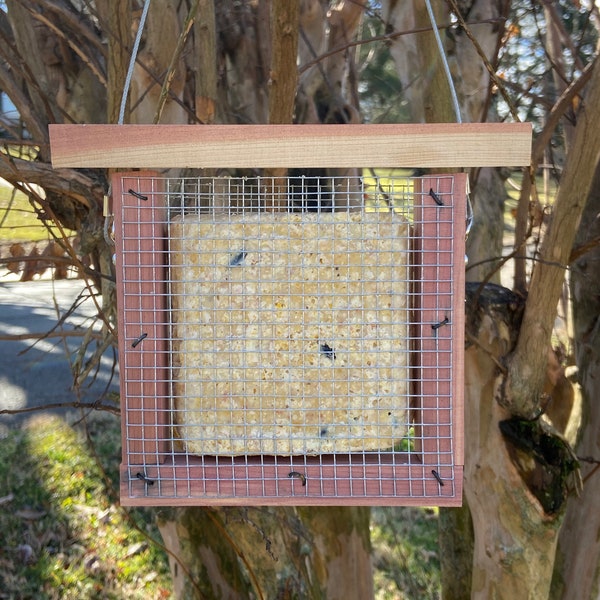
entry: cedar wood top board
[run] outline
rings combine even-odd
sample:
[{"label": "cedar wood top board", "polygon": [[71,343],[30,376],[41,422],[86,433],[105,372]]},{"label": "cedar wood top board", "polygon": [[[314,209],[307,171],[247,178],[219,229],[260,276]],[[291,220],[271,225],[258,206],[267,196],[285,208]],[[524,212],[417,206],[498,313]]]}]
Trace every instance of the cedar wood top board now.
[{"label": "cedar wood top board", "polygon": [[287,125],[49,125],[53,167],[90,168],[312,168],[316,167],[329,168],[457,168],[502,166],[511,167],[530,165],[532,130],[530,123],[474,123],[476,124]]}]

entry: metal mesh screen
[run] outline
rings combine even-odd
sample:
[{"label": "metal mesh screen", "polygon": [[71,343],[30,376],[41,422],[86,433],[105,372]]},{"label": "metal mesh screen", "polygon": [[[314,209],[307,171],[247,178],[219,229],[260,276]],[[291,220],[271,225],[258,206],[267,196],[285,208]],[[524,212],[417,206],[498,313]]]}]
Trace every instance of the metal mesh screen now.
[{"label": "metal mesh screen", "polygon": [[327,177],[290,174],[286,177],[165,178],[146,173],[120,174],[113,179],[120,323],[120,361],[123,407],[122,503],[128,504],[460,504],[462,484],[462,378],[466,177],[462,175],[415,178],[366,171],[361,177]]}]

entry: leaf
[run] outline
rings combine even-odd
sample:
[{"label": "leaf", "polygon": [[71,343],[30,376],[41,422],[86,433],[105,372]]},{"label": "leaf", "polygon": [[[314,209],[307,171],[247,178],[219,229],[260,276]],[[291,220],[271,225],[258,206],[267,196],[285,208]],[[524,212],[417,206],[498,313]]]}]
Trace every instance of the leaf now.
[{"label": "leaf", "polygon": [[15,515],[20,518],[27,520],[32,520],[30,521],[38,520],[46,516],[47,512],[42,510],[37,510],[31,509],[25,508],[27,509],[22,509],[15,512]]}]

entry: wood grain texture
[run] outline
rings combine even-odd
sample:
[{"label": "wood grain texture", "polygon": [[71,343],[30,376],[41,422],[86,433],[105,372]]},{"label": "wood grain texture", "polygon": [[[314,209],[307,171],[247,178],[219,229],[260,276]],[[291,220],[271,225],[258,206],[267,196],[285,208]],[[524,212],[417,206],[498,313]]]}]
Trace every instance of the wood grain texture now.
[{"label": "wood grain texture", "polygon": [[358,168],[367,167],[390,168],[456,168],[506,166],[527,166],[530,162],[532,132],[529,123],[481,124],[344,125],[49,125],[53,167],[90,168],[243,168],[292,167],[300,168]]},{"label": "wood grain texture", "polygon": [[[154,484],[148,485],[136,477],[139,467],[121,467],[121,505],[126,506],[280,506],[462,506],[463,466],[439,468],[445,485],[441,487],[431,473],[431,466],[412,464],[399,464],[392,454],[378,454],[379,464],[361,464],[355,455],[328,455],[313,462],[301,456],[297,465],[293,463],[261,462],[261,457],[245,457],[242,463],[211,462],[210,458],[176,457],[174,462],[147,466],[144,473]],[[289,473],[295,471],[305,475],[305,486],[299,478],[290,478]]]}]

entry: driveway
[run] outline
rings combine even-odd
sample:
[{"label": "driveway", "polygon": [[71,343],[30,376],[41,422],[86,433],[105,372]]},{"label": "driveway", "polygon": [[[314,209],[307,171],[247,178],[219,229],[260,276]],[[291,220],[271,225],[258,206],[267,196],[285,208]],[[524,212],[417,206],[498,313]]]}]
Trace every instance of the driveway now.
[{"label": "driveway", "polygon": [[[0,435],[8,428],[18,427],[34,413],[27,412],[13,415],[1,414],[2,410],[27,409],[74,402],[93,403],[108,391],[118,392],[118,370],[113,370],[112,349],[105,353],[94,381],[85,383],[78,391],[74,390],[70,362],[76,358],[83,334],[93,321],[96,309],[81,280],[73,279],[56,281],[42,280],[28,282],[10,281],[5,274],[0,280]],[[59,317],[64,316],[83,291],[86,299],[65,321],[60,330],[72,335],[51,337],[37,342],[33,339],[26,339],[30,334],[47,333],[55,327]],[[52,408],[51,412],[75,417],[81,414],[77,408]],[[8,341],[7,336],[17,336],[22,339]]]}]

